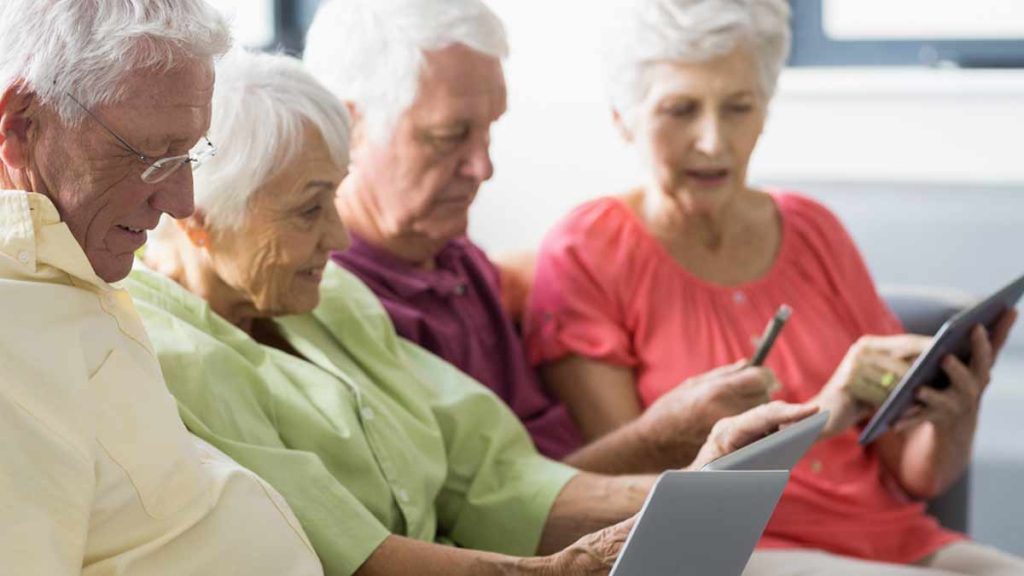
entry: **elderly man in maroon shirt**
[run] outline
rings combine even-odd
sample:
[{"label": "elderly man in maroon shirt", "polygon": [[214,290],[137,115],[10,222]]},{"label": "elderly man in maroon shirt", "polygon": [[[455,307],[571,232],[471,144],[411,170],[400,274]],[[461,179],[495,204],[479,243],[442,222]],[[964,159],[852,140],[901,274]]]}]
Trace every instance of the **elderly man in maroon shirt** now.
[{"label": "elderly man in maroon shirt", "polygon": [[[588,471],[611,473],[658,471],[690,463],[716,420],[767,402],[773,377],[762,369],[736,367],[703,376],[700,386],[682,386],[656,403],[639,419],[599,438],[585,438],[564,406],[545,391],[528,362],[512,320],[502,306],[498,268],[466,236],[469,208],[483,182],[494,172],[489,153],[490,127],[506,110],[506,91],[501,60],[508,54],[504,28],[499,19],[478,0],[408,0],[400,2],[335,1],[334,9],[321,9],[308,37],[305,59],[311,70],[347,104],[354,120],[352,163],[336,204],[353,237],[352,248],[333,259],[361,278],[380,298],[401,335],[416,342],[468,373],[501,397],[522,420],[542,453]],[[339,29],[356,32],[351,34],[334,33]]]}]

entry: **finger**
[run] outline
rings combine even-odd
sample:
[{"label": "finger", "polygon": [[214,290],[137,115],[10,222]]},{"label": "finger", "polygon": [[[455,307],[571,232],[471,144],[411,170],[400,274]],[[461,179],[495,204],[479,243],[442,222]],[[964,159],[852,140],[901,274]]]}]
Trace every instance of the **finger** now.
[{"label": "finger", "polygon": [[905,410],[901,417],[898,420],[912,419],[920,417],[924,411],[924,406],[920,404],[912,404],[909,408]]},{"label": "finger", "polygon": [[970,371],[974,374],[979,381],[987,383],[990,379],[990,373],[992,365],[994,361],[994,353],[987,330],[982,325],[976,325],[971,333],[971,338],[972,350],[970,362]]},{"label": "finger", "polygon": [[1018,313],[1016,309],[1011,308],[1006,312],[1002,316],[993,330],[990,337],[993,349],[995,355],[998,355],[1006,341],[1013,326],[1018,317]]},{"label": "finger", "polygon": [[733,435],[731,445],[739,447],[775,431],[782,425],[801,420],[817,412],[818,407],[808,404],[791,404],[780,401],[775,401],[750,410],[734,418],[732,423]]},{"label": "finger", "polygon": [[728,375],[722,378],[722,385],[728,387],[731,392],[740,396],[752,396],[763,395],[770,389],[772,382],[772,376],[768,369],[761,367],[748,367]]},{"label": "finger", "polygon": [[716,367],[696,377],[696,380],[700,381],[717,379],[725,375],[737,372],[749,366],[749,360],[745,359],[741,359],[732,363]]},{"label": "finger", "polygon": [[864,346],[866,351],[879,353],[902,358],[912,358],[919,355],[930,346],[933,341],[932,337],[915,334],[901,334],[889,336],[871,337],[866,340]]},{"label": "finger", "polygon": [[917,391],[915,398],[924,405],[919,418],[943,425],[956,421],[965,410],[964,402],[966,399],[952,395],[947,391],[941,391],[928,387],[922,387]]},{"label": "finger", "polygon": [[911,418],[902,418],[893,425],[892,430],[894,433],[901,434],[918,426],[927,421],[927,419],[922,415],[918,415]]},{"label": "finger", "polygon": [[952,355],[947,355],[942,362],[942,368],[949,378],[953,392],[966,397],[965,399],[975,403],[987,386],[987,381],[979,381],[973,372],[968,369],[966,365],[956,357]]}]

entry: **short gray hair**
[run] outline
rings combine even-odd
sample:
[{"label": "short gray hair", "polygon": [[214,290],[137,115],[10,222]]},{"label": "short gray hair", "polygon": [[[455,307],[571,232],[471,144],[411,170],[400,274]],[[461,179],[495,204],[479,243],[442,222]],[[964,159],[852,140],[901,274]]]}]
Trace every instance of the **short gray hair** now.
[{"label": "short gray hair", "polygon": [[508,53],[507,35],[503,22],[480,0],[330,0],[321,5],[308,32],[304,59],[310,70],[342,100],[355,104],[364,118],[371,138],[379,142],[388,139],[398,118],[411,106],[417,95],[425,51],[442,49],[455,44],[461,44],[491,57],[505,59]]},{"label": "short gray hair", "polygon": [[202,0],[1,0],[0,5],[0,91],[20,82],[44,104],[55,108],[63,121],[73,125],[81,119],[82,111],[64,94],[71,94],[87,107],[116,102],[121,99],[124,80],[134,71],[142,69],[169,70],[184,61],[213,59],[227,51],[231,44],[231,35],[223,17]]},{"label": "short gray hair", "polygon": [[606,70],[607,87],[613,107],[621,113],[628,113],[646,97],[649,88],[647,74],[650,65],[660,62],[702,62],[726,54],[743,42],[749,43],[758,62],[762,89],[766,98],[771,98],[790,49],[791,41],[789,3],[785,0],[634,0],[618,16],[607,41]]},{"label": "short gray hair", "polygon": [[278,54],[258,54],[235,49],[217,64],[209,139],[219,146],[218,153],[195,172],[195,204],[213,230],[236,228],[244,222],[252,195],[282,168],[294,160],[305,144],[306,131],[311,128],[318,130],[326,145],[333,161],[342,168],[348,167],[350,122],[345,106],[307,71],[296,58]]}]

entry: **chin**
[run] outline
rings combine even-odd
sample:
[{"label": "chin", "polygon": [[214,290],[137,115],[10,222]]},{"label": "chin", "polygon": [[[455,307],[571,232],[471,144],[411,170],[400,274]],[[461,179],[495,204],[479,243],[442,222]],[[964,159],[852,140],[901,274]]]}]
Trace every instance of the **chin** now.
[{"label": "chin", "polygon": [[132,270],[134,259],[134,254],[130,254],[125,256],[117,257],[106,256],[94,258],[89,258],[90,262],[97,276],[108,283],[114,283],[122,280],[128,276]]},{"label": "chin", "polygon": [[313,311],[319,303],[319,292],[309,295],[305,295],[300,292],[295,294],[291,300],[283,307],[285,311],[278,316],[293,315],[302,315]]}]

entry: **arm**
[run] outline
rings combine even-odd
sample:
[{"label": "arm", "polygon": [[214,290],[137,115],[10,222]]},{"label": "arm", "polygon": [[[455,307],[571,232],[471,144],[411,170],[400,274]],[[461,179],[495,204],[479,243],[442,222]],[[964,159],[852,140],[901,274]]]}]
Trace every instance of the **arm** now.
[{"label": "arm", "polygon": [[609,573],[633,525],[633,518],[584,537],[559,553],[550,556],[523,558],[433,544],[390,535],[357,572],[357,576],[403,576],[410,573],[425,576],[502,576],[506,575],[537,576],[580,576]]},{"label": "arm", "polygon": [[774,380],[767,369],[744,368],[741,364],[724,367],[686,381],[660,399],[644,412],[637,397],[632,369],[575,355],[543,366],[540,372],[545,382],[566,405],[586,437],[592,442],[566,458],[566,462],[580,469],[609,474],[656,472],[689,464],[697,454],[713,425],[722,418],[740,413],[767,401]]},{"label": "arm", "polygon": [[380,545],[356,573],[357,576],[384,576],[414,574],[422,576],[490,576],[555,574],[550,570],[555,564],[554,558],[522,558],[447,546],[391,535]]},{"label": "arm", "polygon": [[931,498],[945,491],[962,475],[971,458],[973,438],[977,425],[981,397],[990,380],[991,370],[999,351],[1005,342],[1016,317],[1016,312],[1012,311],[1004,316],[990,337],[982,327],[978,327],[971,333],[972,353],[969,367],[951,355],[943,361],[943,369],[949,377],[951,384],[945,391],[923,386],[916,396],[920,406],[911,408],[891,433],[880,439],[879,453],[883,463],[908,493],[919,498]]},{"label": "arm", "polygon": [[[547,521],[538,551],[542,554],[558,550],[579,537],[628,518],[638,512],[657,479],[654,475],[620,476],[612,477],[581,473],[566,485],[554,503]],[[797,405],[776,401],[758,406],[739,415],[721,419],[715,424],[693,463],[687,469],[698,470],[708,463],[787,425],[810,416],[818,410],[812,405]],[[577,550],[600,544],[584,539],[572,546]],[[622,523],[610,529],[613,535]]]},{"label": "arm", "polygon": [[[655,476],[609,477],[581,473],[570,481],[559,494],[547,519],[538,552],[548,556],[519,558],[465,549],[457,549],[390,535],[356,573],[360,576],[403,575],[413,573],[425,576],[498,575],[549,575],[570,576],[590,574],[607,574],[614,563],[632,527],[635,517],[655,482]],[[814,412],[814,407],[773,402],[756,408],[738,416],[724,419],[716,424],[696,463],[695,468],[750,442],[783,425],[807,417]]]},{"label": "arm", "polygon": [[[29,406],[7,395],[16,384],[5,374],[0,381],[7,390],[0,394],[0,452],[5,456],[0,471],[0,554],[5,568],[16,574],[79,575],[82,569],[95,484],[94,466],[84,446],[75,446],[57,436],[52,425],[28,410]],[[58,427],[71,423],[59,422]]]}]

